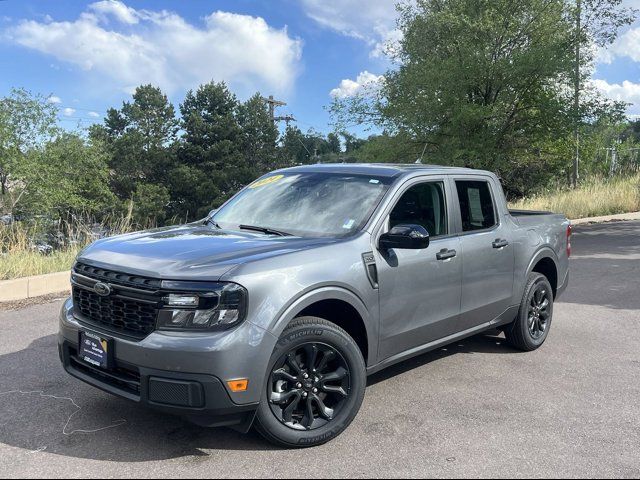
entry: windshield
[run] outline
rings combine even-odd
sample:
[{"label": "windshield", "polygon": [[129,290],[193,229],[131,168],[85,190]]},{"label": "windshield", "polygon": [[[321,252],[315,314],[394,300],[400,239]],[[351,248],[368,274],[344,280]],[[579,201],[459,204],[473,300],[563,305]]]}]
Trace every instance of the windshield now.
[{"label": "windshield", "polygon": [[392,179],[383,177],[335,173],[304,172],[296,173],[270,174],[255,181],[229,201],[211,219],[222,228],[238,229],[242,226],[258,227],[300,236],[345,236],[363,227],[386,192]]}]

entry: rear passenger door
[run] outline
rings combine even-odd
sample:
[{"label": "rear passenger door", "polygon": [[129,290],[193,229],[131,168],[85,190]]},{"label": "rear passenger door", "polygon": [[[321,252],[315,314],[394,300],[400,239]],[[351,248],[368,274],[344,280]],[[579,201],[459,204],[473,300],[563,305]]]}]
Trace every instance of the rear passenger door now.
[{"label": "rear passenger door", "polygon": [[512,297],[514,273],[514,248],[511,230],[505,225],[496,202],[499,197],[494,190],[493,182],[490,177],[477,176],[453,177],[453,190],[457,198],[455,202],[458,209],[458,229],[460,233],[461,247],[463,255],[462,278],[462,293],[461,312],[458,331],[463,331],[488,322],[501,315],[509,306]]}]

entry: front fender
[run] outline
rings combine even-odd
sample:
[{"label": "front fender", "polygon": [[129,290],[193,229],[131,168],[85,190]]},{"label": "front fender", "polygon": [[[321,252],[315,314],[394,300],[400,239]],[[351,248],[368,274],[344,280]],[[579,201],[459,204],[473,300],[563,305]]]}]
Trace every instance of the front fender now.
[{"label": "front fender", "polygon": [[348,304],[356,310],[364,322],[364,327],[367,334],[368,344],[369,360],[376,358],[377,354],[377,330],[374,328],[377,323],[361,298],[351,291],[345,288],[337,286],[322,286],[303,292],[288,304],[276,319],[273,326],[268,330],[278,339],[290,322],[295,318],[306,308],[320,301],[327,300],[339,300]]}]

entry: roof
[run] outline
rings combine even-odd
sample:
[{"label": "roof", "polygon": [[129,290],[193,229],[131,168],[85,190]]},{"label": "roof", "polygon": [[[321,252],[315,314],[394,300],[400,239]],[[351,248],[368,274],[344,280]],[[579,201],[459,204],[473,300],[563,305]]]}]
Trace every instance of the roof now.
[{"label": "roof", "polygon": [[419,172],[438,173],[446,173],[452,170],[464,172],[473,172],[478,173],[478,171],[459,167],[452,167],[437,165],[415,164],[398,164],[384,163],[378,164],[356,163],[330,163],[326,164],[319,164],[303,165],[284,169],[281,171],[294,172],[318,172],[356,174],[368,175],[382,177],[397,177],[404,174]]}]

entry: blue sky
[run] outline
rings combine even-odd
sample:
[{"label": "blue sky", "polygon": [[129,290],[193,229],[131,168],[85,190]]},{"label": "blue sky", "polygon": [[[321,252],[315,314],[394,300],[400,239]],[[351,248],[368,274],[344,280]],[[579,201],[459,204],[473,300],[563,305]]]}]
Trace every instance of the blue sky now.
[{"label": "blue sky", "polygon": [[[60,107],[60,116],[66,127],[84,126],[100,120],[109,106],[120,106],[137,84],[150,83],[160,85],[177,107],[187,90],[211,79],[225,80],[243,100],[258,90],[265,95],[272,94],[289,104],[277,113],[294,115],[303,131],[312,127],[323,132],[329,132],[329,117],[324,107],[330,104],[333,96],[351,96],[366,84],[375,83],[389,66],[380,52],[383,45],[397,37],[395,29],[395,9],[391,0],[182,0],[98,0],[87,2],[72,0],[3,0],[0,4],[0,95],[6,95],[12,87],[24,87],[48,96]],[[609,96],[634,104],[628,109],[631,115],[640,115],[640,21],[625,31],[616,44],[600,54],[593,84]],[[626,5],[640,7],[640,0],[625,0]]]}]

